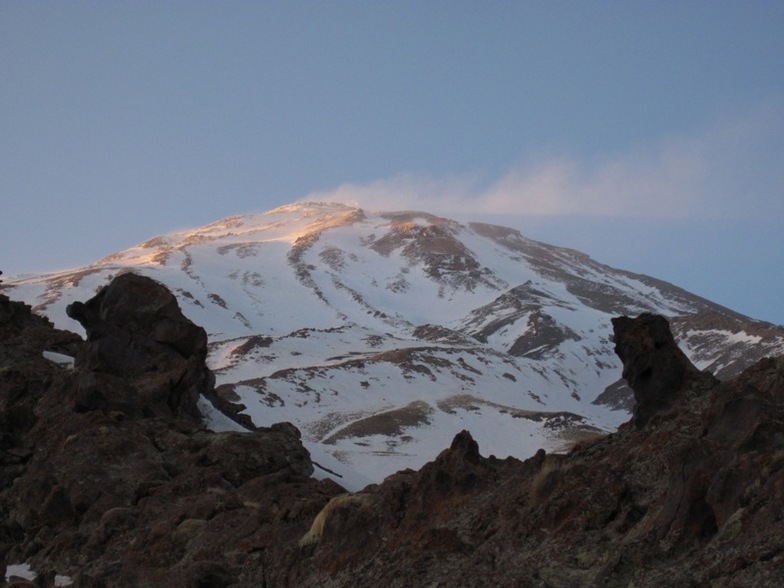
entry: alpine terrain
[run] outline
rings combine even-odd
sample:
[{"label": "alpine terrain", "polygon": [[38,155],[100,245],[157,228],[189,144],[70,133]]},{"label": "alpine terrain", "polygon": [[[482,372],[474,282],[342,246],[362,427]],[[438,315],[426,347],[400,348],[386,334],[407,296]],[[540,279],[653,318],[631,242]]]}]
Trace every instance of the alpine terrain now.
[{"label": "alpine terrain", "polygon": [[197,404],[213,430],[246,430],[287,421],[296,425],[321,477],[331,477],[352,491],[406,468],[418,468],[438,455],[461,430],[467,430],[486,454],[527,458],[540,450],[562,452],[578,439],[613,431],[630,418],[635,398],[621,377],[622,365],[611,339],[613,317],[652,313],[668,317],[676,341],[694,366],[725,381],[764,357],[784,353],[784,328],[751,319],[657,279],[608,267],[579,252],[527,239],[514,229],[480,223],[461,223],[422,212],[373,212],[342,204],[306,202],[289,205],[261,214],[233,216],[198,229],[161,235],[83,268],[6,279],[2,288],[9,297],[26,302],[61,329],[85,332],[65,311],[70,304],[90,299],[115,277],[130,272],[153,278],[173,292],[185,316],[207,331],[207,365],[216,377],[216,390],[209,401],[202,395]]},{"label": "alpine terrain", "polygon": [[577,252],[529,241],[513,230],[481,224],[464,225],[420,212],[370,213],[342,205],[304,203],[253,216],[234,217],[198,230],[159,237],[80,270],[11,279],[0,293],[0,585],[85,588],[175,586],[183,588],[489,586],[656,588],[660,586],[779,587],[784,573],[784,367],[782,328],[752,320],[655,279],[608,268]]}]

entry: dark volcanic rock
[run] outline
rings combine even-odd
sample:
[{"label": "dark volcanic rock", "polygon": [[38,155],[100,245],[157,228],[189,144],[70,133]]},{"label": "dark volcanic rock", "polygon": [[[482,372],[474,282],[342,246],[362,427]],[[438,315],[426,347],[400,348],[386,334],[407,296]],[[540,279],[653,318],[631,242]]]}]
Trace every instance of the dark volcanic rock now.
[{"label": "dark volcanic rock", "polygon": [[[52,585],[55,573],[66,574],[82,587],[117,586],[538,586],[779,586],[784,573],[784,358],[764,358],[733,381],[719,383],[684,361],[662,318],[646,315],[615,320],[617,350],[641,410],[616,433],[576,445],[567,455],[538,454],[525,461],[484,457],[468,431],[459,432],[451,446],[419,471],[405,470],[352,495],[332,482],[311,479],[312,464],[295,427],[285,423],[247,433],[215,433],[205,430],[184,403],[170,401],[172,390],[147,362],[160,366],[163,374],[197,374],[192,389],[205,385],[202,345],[185,346],[178,334],[190,326],[155,326],[178,318],[157,286],[124,277],[127,292],[105,292],[75,311],[88,329],[88,343],[55,329],[24,307],[0,297],[0,564],[27,561],[38,571],[41,585]],[[42,358],[46,348],[78,354],[77,368],[71,372]],[[85,390],[92,386],[101,393],[99,400],[86,407]]]},{"label": "dark volcanic rock", "polygon": [[635,319],[623,317],[611,319],[614,329],[615,351],[623,363],[623,376],[634,392],[635,403],[632,420],[638,426],[644,425],[656,413],[667,407],[684,391],[704,390],[719,382],[710,375],[702,373],[694,366],[676,344],[666,319],[660,315],[643,314]]},{"label": "dark volcanic rock", "polygon": [[[332,496],[343,491],[337,484],[310,479],[314,467],[294,425],[284,423],[246,433],[216,433],[205,430],[194,412],[197,394],[213,381],[204,363],[206,348],[202,330],[187,322],[160,285],[139,276],[121,276],[89,303],[75,307],[90,336],[86,343],[74,334],[54,330],[48,322],[31,314],[29,307],[0,296],[0,514],[0,564],[29,561],[43,585],[51,585],[55,573],[69,575],[77,586],[196,586],[259,585],[260,553],[287,533],[304,534],[311,519]],[[76,370],[67,370],[43,358],[45,348],[78,356]],[[96,397],[86,396],[88,386],[95,390]]]},{"label": "dark volcanic rock", "polygon": [[205,365],[207,353],[207,337],[204,329],[195,325],[183,315],[174,296],[161,284],[149,278],[131,273],[119,275],[87,303],[75,302],[67,307],[68,315],[82,324],[87,333],[87,343],[75,362],[80,372],[76,402],[77,409],[87,411],[96,409],[113,410],[136,414],[201,418],[196,405],[200,395],[213,389],[214,377]]},{"label": "dark volcanic rock", "polygon": [[[55,351],[73,356],[81,346],[83,340],[75,334],[54,329],[51,323],[45,318],[32,315],[30,307],[22,303],[11,301],[0,293],[0,391],[0,464],[13,464],[24,462],[32,452],[26,444],[26,435],[38,420],[36,407],[46,391],[57,384],[64,370],[41,356],[44,351]],[[1,484],[11,481],[4,478]]]}]

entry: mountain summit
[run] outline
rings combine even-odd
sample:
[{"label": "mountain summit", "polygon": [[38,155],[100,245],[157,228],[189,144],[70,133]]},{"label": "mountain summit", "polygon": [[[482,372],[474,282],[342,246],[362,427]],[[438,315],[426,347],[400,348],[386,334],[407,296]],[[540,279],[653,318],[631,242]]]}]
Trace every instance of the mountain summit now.
[{"label": "mountain summit", "polygon": [[[683,352],[699,368],[727,380],[766,355],[784,354],[784,328],[753,320],[658,279],[608,267],[577,251],[529,240],[513,229],[481,223],[461,223],[420,211],[373,212],[342,204],[302,202],[258,214],[229,217],[198,229],[159,236],[80,269],[6,280],[3,287],[66,330],[79,328],[65,313],[66,305],[90,298],[115,276],[130,271],[162,281],[176,296],[185,316],[206,329],[209,339],[209,367],[216,373],[218,402],[246,428],[290,420],[302,431],[303,442],[315,459],[346,487],[357,488],[406,467],[419,467],[438,453],[460,431],[467,428],[487,453],[525,458],[541,447],[558,451],[580,436],[610,431],[629,418],[635,398],[619,376],[621,365],[609,337],[612,316],[651,313],[667,316]],[[214,428],[240,428],[201,402]]]}]

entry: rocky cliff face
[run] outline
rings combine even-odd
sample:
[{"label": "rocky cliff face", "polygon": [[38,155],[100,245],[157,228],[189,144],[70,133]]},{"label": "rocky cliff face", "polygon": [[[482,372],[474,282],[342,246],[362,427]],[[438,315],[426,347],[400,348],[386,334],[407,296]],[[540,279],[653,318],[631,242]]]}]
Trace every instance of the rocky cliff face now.
[{"label": "rocky cliff face", "polygon": [[[405,470],[351,495],[335,483],[312,479],[313,466],[295,428],[285,423],[247,433],[212,433],[201,426],[194,397],[212,391],[199,329],[178,315],[164,288],[143,277],[120,277],[93,299],[70,310],[86,326],[88,342],[55,328],[23,306],[0,295],[0,555],[5,563],[29,562],[39,573],[39,585],[53,585],[55,573],[68,575],[76,586],[366,586],[375,585],[547,586],[776,585],[784,575],[784,358],[764,358],[733,381],[720,382],[694,368],[676,346],[665,319],[651,315],[614,320],[614,344],[638,404],[631,422],[609,435],[579,441],[566,455],[540,452],[528,460],[486,458],[468,430],[457,435],[449,448],[418,471]],[[76,369],[66,370],[41,356],[46,349],[77,356]]]}]

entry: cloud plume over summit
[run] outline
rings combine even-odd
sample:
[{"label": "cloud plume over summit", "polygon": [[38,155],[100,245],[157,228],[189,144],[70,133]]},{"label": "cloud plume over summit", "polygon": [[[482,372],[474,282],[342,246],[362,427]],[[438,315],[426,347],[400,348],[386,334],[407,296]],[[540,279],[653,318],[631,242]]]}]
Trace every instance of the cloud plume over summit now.
[{"label": "cloud plume over summit", "polygon": [[781,139],[784,128],[784,99],[776,98],[760,104],[740,116],[728,118],[694,134],[672,133],[654,142],[638,145],[627,152],[599,155],[589,159],[567,156],[552,156],[516,166],[497,179],[483,183],[477,174],[438,178],[406,174],[362,184],[346,183],[332,190],[309,194],[307,200],[334,200],[359,204],[368,208],[386,208],[391,201],[401,208],[426,209],[446,214],[472,214],[538,216],[572,215],[577,216],[672,218],[708,217],[723,218],[768,218],[772,215],[784,215],[784,203],[780,198],[778,208],[771,209],[771,194],[784,183],[784,171],[771,173],[773,160],[784,160],[784,144]]}]

